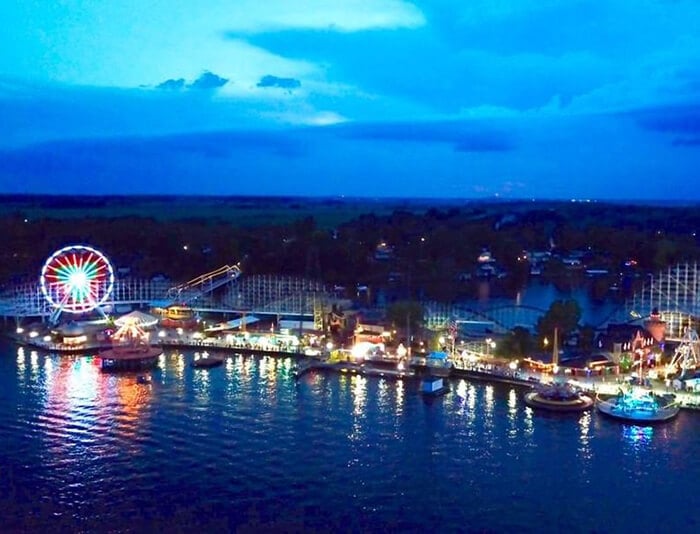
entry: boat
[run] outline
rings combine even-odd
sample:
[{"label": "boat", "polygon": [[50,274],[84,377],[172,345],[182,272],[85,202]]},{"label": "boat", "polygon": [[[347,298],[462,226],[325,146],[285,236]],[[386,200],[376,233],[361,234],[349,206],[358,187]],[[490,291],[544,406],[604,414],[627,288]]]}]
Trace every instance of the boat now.
[{"label": "boat", "polygon": [[421,393],[426,396],[430,396],[435,397],[447,393],[449,390],[449,385],[445,381],[444,377],[430,375],[423,378],[421,382]]},{"label": "boat", "polygon": [[387,378],[410,378],[415,376],[415,371],[406,365],[404,361],[384,360],[369,360],[369,359],[360,365],[360,374],[367,376],[377,376]]},{"label": "boat", "polygon": [[215,356],[211,356],[205,353],[202,357],[196,359],[192,362],[191,366],[195,368],[210,368],[222,365],[224,361],[224,357]]},{"label": "boat", "polygon": [[563,412],[583,411],[592,407],[594,403],[593,398],[586,394],[581,390],[565,382],[561,383],[553,383],[536,385],[533,391],[527,392],[524,396],[525,403],[532,408]]},{"label": "boat", "polygon": [[298,379],[313,368],[314,366],[312,361],[305,361],[296,365],[293,371],[293,375],[295,379]]},{"label": "boat", "polygon": [[627,421],[649,423],[670,421],[679,413],[680,407],[674,395],[658,395],[648,390],[636,389],[625,391],[621,390],[618,395],[606,398],[598,394],[596,401],[596,407],[602,413],[611,417]]}]

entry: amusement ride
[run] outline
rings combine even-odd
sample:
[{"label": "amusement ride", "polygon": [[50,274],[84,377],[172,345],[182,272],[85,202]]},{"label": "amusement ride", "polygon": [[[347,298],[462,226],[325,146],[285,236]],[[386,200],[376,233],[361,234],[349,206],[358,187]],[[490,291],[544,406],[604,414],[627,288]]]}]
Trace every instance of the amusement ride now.
[{"label": "amusement ride", "polygon": [[110,296],[114,287],[114,271],[110,262],[104,254],[95,248],[83,245],[71,245],[62,248],[53,253],[46,261],[41,269],[40,282],[41,290],[46,300],[52,309],[50,320],[51,324],[56,324],[61,313],[82,314],[95,310],[103,313],[100,307]]}]

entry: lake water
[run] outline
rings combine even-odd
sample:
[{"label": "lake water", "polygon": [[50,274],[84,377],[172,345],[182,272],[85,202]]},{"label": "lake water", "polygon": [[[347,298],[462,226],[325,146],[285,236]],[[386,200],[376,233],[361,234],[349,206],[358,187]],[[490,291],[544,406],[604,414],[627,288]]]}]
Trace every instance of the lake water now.
[{"label": "lake water", "polygon": [[646,428],[621,424],[592,412],[567,416],[542,415],[525,406],[519,389],[455,380],[450,393],[428,404],[418,392],[418,383],[312,373],[295,382],[290,359],[233,355],[223,366],[209,370],[191,369],[192,353],[165,353],[150,385],[138,385],[134,375],[103,375],[92,358],[41,354],[0,341],[0,510],[2,531],[159,531],[324,532],[439,531],[696,532],[700,529],[696,506],[700,459],[700,414],[684,413],[667,425]]}]

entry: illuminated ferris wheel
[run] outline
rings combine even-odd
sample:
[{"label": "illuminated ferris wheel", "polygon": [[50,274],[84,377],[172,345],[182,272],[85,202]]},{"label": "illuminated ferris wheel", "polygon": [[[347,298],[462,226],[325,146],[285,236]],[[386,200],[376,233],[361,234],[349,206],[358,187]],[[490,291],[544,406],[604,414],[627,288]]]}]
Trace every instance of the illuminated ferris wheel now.
[{"label": "illuminated ferris wheel", "polygon": [[71,245],[63,248],[55,252],[50,256],[42,267],[40,280],[42,293],[53,309],[52,320],[56,319],[61,312],[66,312],[76,314],[85,313],[95,309],[107,300],[113,290],[114,282],[114,272],[111,264],[104,254],[93,248],[81,245]]}]

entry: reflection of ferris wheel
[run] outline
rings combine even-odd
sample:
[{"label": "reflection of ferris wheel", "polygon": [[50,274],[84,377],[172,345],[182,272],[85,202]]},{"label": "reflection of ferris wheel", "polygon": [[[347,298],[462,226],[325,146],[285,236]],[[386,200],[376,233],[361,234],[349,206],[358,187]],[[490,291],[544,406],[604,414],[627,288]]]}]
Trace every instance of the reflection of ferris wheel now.
[{"label": "reflection of ferris wheel", "polygon": [[47,260],[42,268],[40,281],[42,291],[47,301],[55,311],[51,315],[53,320],[63,311],[75,314],[84,313],[95,309],[109,297],[112,291],[114,283],[114,274],[112,266],[104,254],[93,248],[81,245],[71,245],[63,248],[53,253]]}]

